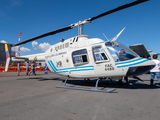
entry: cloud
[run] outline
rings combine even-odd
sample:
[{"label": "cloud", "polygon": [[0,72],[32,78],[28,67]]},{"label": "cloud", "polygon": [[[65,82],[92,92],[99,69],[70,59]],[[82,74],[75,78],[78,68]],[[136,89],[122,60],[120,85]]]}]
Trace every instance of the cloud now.
[{"label": "cloud", "polygon": [[17,53],[18,49],[19,46],[14,46],[16,47],[11,47],[11,51],[16,51]]},{"label": "cloud", "polygon": [[1,43],[7,43],[5,40],[1,40]]},{"label": "cloud", "polygon": [[50,48],[52,46],[50,44],[45,42],[43,43],[38,44],[38,42],[34,41],[30,44],[32,44],[32,46],[34,49],[35,50],[39,49],[43,52],[44,52],[49,49],[47,48]]},{"label": "cloud", "polygon": [[[27,48],[23,47],[21,47],[20,50],[20,52],[30,52],[31,50]],[[17,52],[19,48],[19,46],[14,46],[16,47],[11,47],[11,51],[16,51]],[[0,43],[8,43],[4,40],[1,40]]]},{"label": "cloud", "polygon": [[32,43],[32,48],[33,46],[34,50],[37,50],[38,46],[38,42],[34,41]]},{"label": "cloud", "polygon": [[[30,52],[31,50],[27,48],[23,47],[21,47],[20,50],[20,52]],[[14,51],[18,52],[19,46],[14,46],[16,47],[12,47],[11,50]]]},{"label": "cloud", "polygon": [[43,52],[44,52],[50,48],[52,46],[48,43],[45,42],[40,44],[39,43],[38,48]]},{"label": "cloud", "polygon": [[30,52],[31,50],[27,48],[23,47],[21,47],[20,50],[22,52]]}]

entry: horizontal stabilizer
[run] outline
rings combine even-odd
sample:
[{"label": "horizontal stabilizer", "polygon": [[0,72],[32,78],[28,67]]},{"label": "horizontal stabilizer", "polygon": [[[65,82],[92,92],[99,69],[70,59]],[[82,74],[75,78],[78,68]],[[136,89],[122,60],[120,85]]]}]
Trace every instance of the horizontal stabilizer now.
[{"label": "horizontal stabilizer", "polygon": [[22,59],[26,61],[29,60],[27,57],[14,57],[14,59]]},{"label": "horizontal stabilizer", "polygon": [[35,61],[44,62],[46,58],[45,59],[46,53],[38,53],[40,54],[36,54],[21,56],[13,57],[11,58],[13,62],[14,61]]}]

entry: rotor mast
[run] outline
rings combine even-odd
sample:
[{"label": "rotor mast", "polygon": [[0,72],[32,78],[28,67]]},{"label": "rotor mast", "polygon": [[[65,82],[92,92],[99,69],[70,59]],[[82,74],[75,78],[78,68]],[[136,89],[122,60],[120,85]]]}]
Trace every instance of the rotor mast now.
[{"label": "rotor mast", "polygon": [[74,24],[69,25],[71,26],[71,28],[78,27],[78,35],[83,35],[83,28],[84,24],[91,23],[90,19],[90,18],[83,21],[82,20]]},{"label": "rotor mast", "polygon": [[83,35],[83,26],[85,25],[79,25],[78,28],[78,35]]}]

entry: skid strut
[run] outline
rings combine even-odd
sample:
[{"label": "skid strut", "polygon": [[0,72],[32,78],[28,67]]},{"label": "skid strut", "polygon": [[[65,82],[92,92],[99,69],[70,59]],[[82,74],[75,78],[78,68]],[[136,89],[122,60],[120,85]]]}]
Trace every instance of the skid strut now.
[{"label": "skid strut", "polygon": [[60,88],[71,89],[78,90],[91,91],[100,92],[104,92],[109,93],[115,91],[116,89],[100,90],[98,88],[98,82],[102,79],[97,79],[96,84],[94,89],[91,89],[87,88],[89,89],[85,88],[71,87],[67,87],[66,84],[67,80],[70,78],[69,75],[65,81],[63,86],[60,86],[56,85],[56,88]]}]

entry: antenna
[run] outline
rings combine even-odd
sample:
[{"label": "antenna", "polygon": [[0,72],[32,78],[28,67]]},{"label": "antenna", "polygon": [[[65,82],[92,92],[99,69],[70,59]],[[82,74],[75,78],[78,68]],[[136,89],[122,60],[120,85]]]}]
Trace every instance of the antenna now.
[{"label": "antenna", "polygon": [[108,43],[109,41],[109,39],[105,36],[104,32],[103,34],[106,39]]},{"label": "antenna", "polygon": [[115,42],[116,40],[123,31],[125,28],[125,27],[111,40],[111,42]]}]

